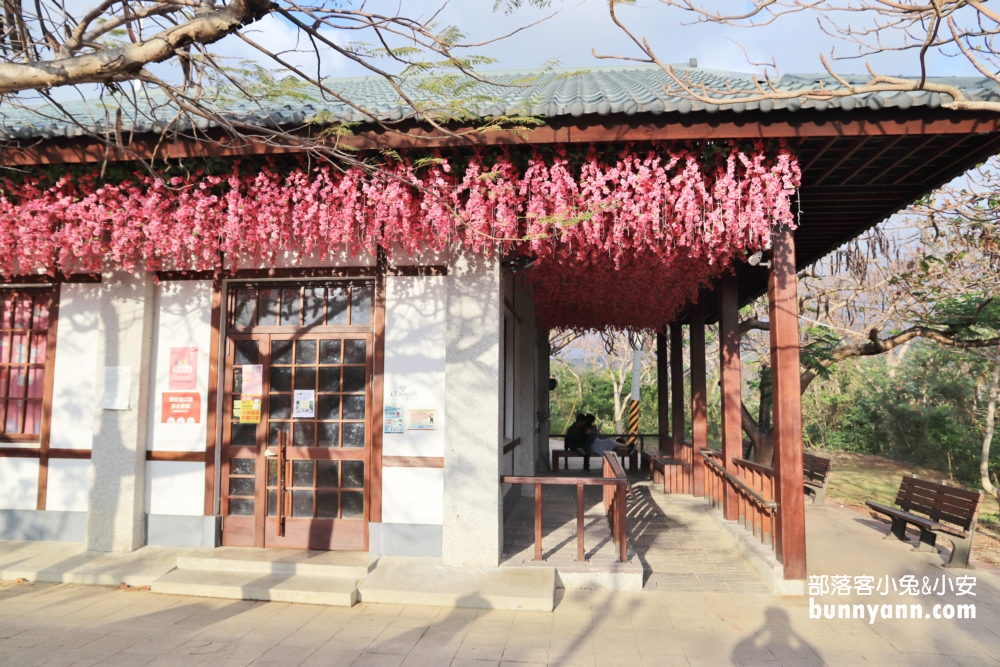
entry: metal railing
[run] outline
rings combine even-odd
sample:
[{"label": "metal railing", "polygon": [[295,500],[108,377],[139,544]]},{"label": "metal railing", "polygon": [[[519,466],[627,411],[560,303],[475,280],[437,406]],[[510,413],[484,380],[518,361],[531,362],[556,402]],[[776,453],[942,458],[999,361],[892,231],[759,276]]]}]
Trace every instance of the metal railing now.
[{"label": "metal railing", "polygon": [[546,485],[564,485],[576,486],[577,560],[582,563],[585,559],[584,536],[584,487],[589,486],[603,486],[603,498],[605,512],[608,518],[613,540],[618,547],[620,562],[627,562],[627,497],[632,495],[626,474],[613,452],[604,452],[603,457],[603,474],[601,478],[589,477],[578,477],[504,476],[500,478],[501,483],[520,484],[530,484],[534,486],[534,560],[539,561],[543,560],[542,533],[542,487]]},{"label": "metal railing", "polygon": [[764,543],[773,547],[773,536],[775,516],[777,505],[774,499],[774,469],[744,459],[736,458],[732,460],[737,474],[725,469],[721,452],[714,450],[701,451],[709,474],[707,494],[716,507],[725,507],[727,490],[733,490],[738,511],[738,522]]}]

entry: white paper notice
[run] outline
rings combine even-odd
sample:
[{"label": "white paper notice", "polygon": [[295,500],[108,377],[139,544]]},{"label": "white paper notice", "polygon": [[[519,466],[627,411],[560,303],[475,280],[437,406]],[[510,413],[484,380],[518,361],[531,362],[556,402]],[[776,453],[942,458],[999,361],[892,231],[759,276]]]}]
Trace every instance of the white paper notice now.
[{"label": "white paper notice", "polygon": [[294,390],[294,400],[293,417],[297,419],[304,418],[314,418],[315,414],[315,390]]},{"label": "white paper notice", "polygon": [[105,366],[103,392],[98,407],[99,409],[116,410],[129,410],[131,367],[127,366]]}]

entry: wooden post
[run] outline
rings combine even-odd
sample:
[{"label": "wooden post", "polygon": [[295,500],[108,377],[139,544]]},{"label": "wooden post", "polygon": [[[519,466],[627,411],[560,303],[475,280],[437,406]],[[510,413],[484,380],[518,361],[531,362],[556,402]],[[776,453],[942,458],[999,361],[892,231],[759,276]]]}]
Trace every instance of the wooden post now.
[{"label": "wooden post", "polygon": [[667,344],[665,333],[658,332],[656,336],[658,397],[657,413],[658,417],[658,442],[657,449],[667,451],[666,444],[670,435],[669,414],[669,394]]},{"label": "wooden post", "polygon": [[[738,326],[738,288],[736,276],[728,271],[724,271],[720,279],[719,296],[719,314],[722,412],[723,467],[734,476],[736,471],[733,459],[742,457],[740,336]],[[738,516],[738,498],[735,490],[730,483],[723,481],[723,515],[728,520],[736,520]]]},{"label": "wooden post", "polygon": [[684,440],[685,432],[684,397],[683,362],[683,327],[679,320],[670,324],[670,361],[671,371],[672,417],[673,426],[672,433],[673,449],[673,458],[681,458],[681,444]]},{"label": "wooden post", "polygon": [[692,468],[692,495],[702,498],[705,494],[705,462],[700,452],[707,447],[707,402],[704,309],[704,305],[699,297],[699,301],[689,307],[690,333],[691,404],[692,408],[692,453],[693,457]]},{"label": "wooden post", "polygon": [[542,484],[534,484],[534,504],[535,514],[534,518],[535,556],[536,561],[542,561]]},{"label": "wooden post", "polygon": [[803,484],[802,429],[800,379],[798,312],[794,239],[791,230],[783,229],[773,234],[772,265],[769,280],[769,308],[774,427],[774,448],[775,494],[778,507],[775,535],[776,554],[784,566],[785,580],[806,579],[806,553]]},{"label": "wooden post", "polygon": [[584,536],[584,484],[577,484],[577,559],[581,564],[585,559]]}]

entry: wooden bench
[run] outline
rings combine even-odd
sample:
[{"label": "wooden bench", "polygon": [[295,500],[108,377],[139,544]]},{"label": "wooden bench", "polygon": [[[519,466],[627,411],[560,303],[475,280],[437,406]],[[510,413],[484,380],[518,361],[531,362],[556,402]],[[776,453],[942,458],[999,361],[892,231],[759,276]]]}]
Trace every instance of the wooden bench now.
[{"label": "wooden bench", "polygon": [[969,491],[910,477],[903,477],[895,502],[896,508],[869,501],[865,504],[872,509],[891,518],[892,524],[887,538],[894,537],[903,541],[908,541],[905,534],[907,523],[920,528],[919,543],[914,549],[920,551],[934,551],[937,536],[945,537],[953,543],[952,553],[945,567],[962,567],[967,568],[975,529],[983,498],[983,492]]},{"label": "wooden bench", "polygon": [[[563,469],[568,469],[568,462],[569,458],[584,458],[585,454],[583,450],[565,450],[551,450],[552,466],[552,470],[557,472],[560,468],[560,459],[564,462]],[[627,458],[630,471],[637,471],[639,463],[639,453],[635,449],[630,455],[625,444],[613,450],[621,461],[624,467]],[[595,454],[589,458],[601,458],[601,454]]]},{"label": "wooden bench", "polygon": [[812,506],[824,507],[827,486],[832,466],[832,460],[803,453],[804,480],[805,492],[813,497]]},{"label": "wooden bench", "polygon": [[660,455],[649,455],[651,476],[654,483],[663,483],[663,494],[691,493],[690,484],[690,465],[677,458]]}]

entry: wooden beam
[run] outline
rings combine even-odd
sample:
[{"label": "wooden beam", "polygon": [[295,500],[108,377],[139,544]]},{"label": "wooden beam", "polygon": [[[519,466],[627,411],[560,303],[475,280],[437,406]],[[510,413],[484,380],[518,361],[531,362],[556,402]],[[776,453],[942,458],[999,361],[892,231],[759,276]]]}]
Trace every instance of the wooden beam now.
[{"label": "wooden beam", "polygon": [[702,498],[705,494],[705,462],[699,452],[708,447],[707,438],[707,391],[704,310],[703,295],[700,295],[697,302],[689,306],[690,366],[693,459],[692,464],[692,495]]},{"label": "wooden beam", "polygon": [[382,456],[382,467],[404,467],[427,468],[444,468],[444,457],[426,457],[386,456]]},{"label": "wooden beam", "polygon": [[667,353],[667,340],[664,332],[657,332],[656,337],[657,371],[658,394],[657,405],[659,441],[658,448],[664,450],[670,433],[669,386],[668,378],[669,372],[669,365]]},{"label": "wooden beam", "polygon": [[901,135],[886,143],[886,145],[867,160],[857,169],[845,179],[841,181],[842,186],[848,183],[856,176],[887,152],[896,146],[899,142],[903,140],[904,136]]},{"label": "wooden beam", "polygon": [[820,186],[835,171],[845,162],[849,159],[869,141],[869,137],[859,137],[852,142],[852,146],[829,168],[825,172],[815,184]]},{"label": "wooden beam", "polygon": [[683,351],[683,325],[679,319],[670,324],[670,351],[672,410],[672,449],[674,458],[680,458],[682,444],[685,440],[684,386]]},{"label": "wooden beam", "polygon": [[785,580],[806,579],[806,551],[803,483],[802,426],[800,383],[798,311],[794,239],[791,230],[783,229],[773,234],[772,261],[769,282],[769,297],[770,341],[773,395],[775,495],[778,507],[775,537],[776,554],[784,566]]},{"label": "wooden beam", "polygon": [[[348,148],[362,150],[588,143],[709,140],[826,137],[878,137],[908,135],[962,135],[1000,131],[1000,118],[988,113],[919,109],[904,112],[880,111],[865,115],[801,111],[791,119],[784,113],[745,113],[738,116],[721,113],[598,116],[590,115],[581,118],[555,117],[542,127],[482,133],[471,126],[456,126],[450,135],[418,124],[402,125],[394,131],[363,129],[348,137],[337,137],[338,144]],[[271,140],[233,139],[220,130],[211,130],[198,140],[189,139],[160,143],[159,133],[136,137],[130,147],[135,159],[165,159],[290,154],[302,152],[301,148],[292,142],[285,146],[271,144]],[[77,163],[98,163],[106,158],[104,145],[96,140],[58,138],[41,141],[32,138],[24,147],[13,141],[0,151],[0,161],[9,166],[40,164]]]},{"label": "wooden beam", "polygon": [[222,302],[224,286],[220,275],[214,275],[211,302],[211,330],[209,340],[209,352],[206,423],[206,442],[204,480],[203,516],[215,516],[216,476],[217,471],[216,460],[218,453],[219,394],[218,389],[220,358],[220,339],[222,327]]},{"label": "wooden beam", "polygon": [[[738,324],[738,285],[736,275],[725,270],[720,279],[718,299],[721,373],[723,467],[735,476],[737,473],[733,459],[742,458],[741,387],[740,338]],[[731,484],[726,483],[723,501],[724,507],[724,518],[731,520],[738,520],[738,496]]]}]

